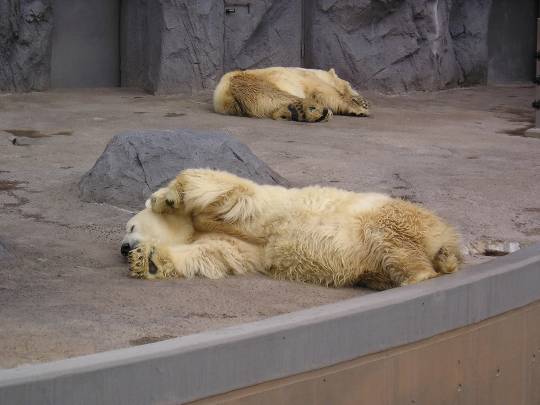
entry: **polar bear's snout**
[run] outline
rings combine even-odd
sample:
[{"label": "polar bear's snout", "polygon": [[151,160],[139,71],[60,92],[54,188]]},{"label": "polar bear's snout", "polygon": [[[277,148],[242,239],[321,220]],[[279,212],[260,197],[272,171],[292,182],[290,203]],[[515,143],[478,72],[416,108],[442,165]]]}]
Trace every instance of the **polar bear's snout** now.
[{"label": "polar bear's snout", "polygon": [[128,256],[128,254],[131,249],[131,247],[129,243],[125,242],[123,243],[122,243],[120,251],[123,256]]},{"label": "polar bear's snout", "polygon": [[129,236],[132,236],[130,235],[126,235],[122,241],[121,243],[120,252],[123,256],[128,256],[129,252],[134,249],[139,245],[139,241]]}]

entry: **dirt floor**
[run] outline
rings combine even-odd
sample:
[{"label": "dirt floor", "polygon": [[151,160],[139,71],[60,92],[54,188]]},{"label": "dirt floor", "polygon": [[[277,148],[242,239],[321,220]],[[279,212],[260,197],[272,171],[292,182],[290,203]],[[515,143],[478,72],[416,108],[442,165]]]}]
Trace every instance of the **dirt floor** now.
[{"label": "dirt floor", "polygon": [[[94,163],[113,135],[128,129],[193,128],[227,130],[246,144],[262,159],[297,186],[315,183],[360,191],[382,191],[424,204],[449,220],[463,233],[466,247],[479,240],[496,239],[527,244],[540,240],[540,140],[520,136],[532,124],[534,87],[512,87],[460,89],[431,93],[417,93],[391,97],[371,94],[373,118],[336,117],[329,123],[307,124],[222,116],[210,112],[210,94],[191,98],[180,96],[151,96],[135,90],[119,89],[82,90],[0,95],[0,240],[16,259],[14,264],[0,264],[0,367],[11,367],[146,343],[263,318],[368,293],[360,289],[334,289],[270,280],[260,276],[237,277],[219,281],[201,279],[152,282],[127,278],[127,267],[119,252],[124,225],[132,213],[110,206],[79,201],[77,181]],[[469,264],[483,259],[469,256]]]}]

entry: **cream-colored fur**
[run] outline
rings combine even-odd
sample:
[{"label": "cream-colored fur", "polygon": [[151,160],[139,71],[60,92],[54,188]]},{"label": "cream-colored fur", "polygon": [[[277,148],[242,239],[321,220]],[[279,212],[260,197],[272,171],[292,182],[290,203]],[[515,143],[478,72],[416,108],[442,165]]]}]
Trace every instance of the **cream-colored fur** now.
[{"label": "cream-colored fur", "polygon": [[273,67],[269,68],[229,72],[222,77],[215,90],[213,99],[215,112],[226,114],[252,117],[315,122],[328,120],[334,114],[361,116],[369,115],[368,104],[348,82],[339,78],[333,68],[328,71],[310,69],[283,67]]},{"label": "cream-colored fur", "polygon": [[[153,214],[147,213],[142,215],[163,215],[192,220],[193,239],[187,238],[185,243],[171,245],[166,242],[143,242],[130,253],[131,268],[135,275],[145,278],[201,275],[218,279],[226,274],[260,271],[278,279],[297,280],[335,287],[361,285],[377,289],[383,289],[410,284],[457,270],[460,263],[459,238],[454,229],[432,213],[414,204],[375,193],[355,193],[333,188],[319,187],[288,189],[277,186],[262,186],[225,172],[202,169],[184,170],[166,187],[155,192],[149,202]],[[205,249],[193,248],[204,243]]]}]

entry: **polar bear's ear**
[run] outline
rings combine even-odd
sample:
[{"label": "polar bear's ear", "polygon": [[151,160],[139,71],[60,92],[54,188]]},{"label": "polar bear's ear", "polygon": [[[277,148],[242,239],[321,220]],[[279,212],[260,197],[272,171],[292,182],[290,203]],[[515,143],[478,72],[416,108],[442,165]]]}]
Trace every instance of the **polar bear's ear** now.
[{"label": "polar bear's ear", "polygon": [[337,75],[334,68],[332,68],[327,71],[333,76],[337,77]]}]

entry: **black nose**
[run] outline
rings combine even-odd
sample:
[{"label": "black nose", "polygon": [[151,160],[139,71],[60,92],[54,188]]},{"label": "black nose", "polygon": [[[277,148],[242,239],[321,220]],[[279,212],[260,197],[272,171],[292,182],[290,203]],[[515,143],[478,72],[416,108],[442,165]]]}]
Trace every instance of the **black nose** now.
[{"label": "black nose", "polygon": [[123,256],[127,256],[131,248],[129,243],[123,243],[121,246],[121,253]]}]

